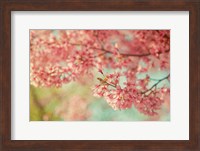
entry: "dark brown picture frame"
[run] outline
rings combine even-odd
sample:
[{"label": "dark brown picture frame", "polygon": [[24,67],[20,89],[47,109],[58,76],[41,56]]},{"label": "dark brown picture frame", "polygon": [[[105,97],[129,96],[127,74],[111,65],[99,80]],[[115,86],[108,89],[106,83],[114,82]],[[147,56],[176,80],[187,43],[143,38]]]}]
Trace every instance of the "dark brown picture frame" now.
[{"label": "dark brown picture frame", "polygon": [[[142,150],[160,150],[169,151],[171,150],[176,151],[180,150],[187,151],[200,151],[200,0],[171,0],[167,1],[155,0],[145,0],[141,1],[137,0],[108,0],[104,2],[99,0],[1,0],[0,3],[0,75],[0,129],[0,151],[29,151],[34,150],[38,151],[65,150],[92,150],[90,151],[97,150],[119,150],[117,151],[127,150],[131,151],[134,150],[138,151]],[[74,140],[66,141],[62,140],[50,141],[40,141],[22,140],[24,141],[11,140],[11,66],[11,11],[189,11],[189,140],[147,140],[143,141],[137,140],[129,140],[125,141],[115,140],[108,141],[104,140],[100,141],[94,140],[84,140],[72,141]],[[184,37],[184,32],[183,35],[179,35]]]}]

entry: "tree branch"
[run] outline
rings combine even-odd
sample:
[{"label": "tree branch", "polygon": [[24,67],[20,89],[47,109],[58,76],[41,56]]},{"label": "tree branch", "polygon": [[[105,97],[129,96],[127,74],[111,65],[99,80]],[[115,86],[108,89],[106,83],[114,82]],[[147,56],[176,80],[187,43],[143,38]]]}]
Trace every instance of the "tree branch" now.
[{"label": "tree branch", "polygon": [[[120,53],[120,55],[128,57],[130,56],[139,57],[149,56],[152,55],[152,54],[148,52],[149,53],[139,54],[128,54]],[[92,49],[99,50],[103,51],[107,53],[114,53],[104,48],[89,47],[89,49]],[[81,46],[86,47],[88,46],[85,44],[73,43],[69,43],[69,44],[77,46]],[[165,53],[169,52],[171,50],[166,50]],[[158,54],[161,54],[163,52],[158,52]]]},{"label": "tree branch", "polygon": [[155,87],[157,87],[158,84],[166,79],[168,79],[170,75],[169,73],[167,76],[159,80],[151,87],[147,90],[143,92],[141,92],[141,94],[145,94],[150,91]]}]

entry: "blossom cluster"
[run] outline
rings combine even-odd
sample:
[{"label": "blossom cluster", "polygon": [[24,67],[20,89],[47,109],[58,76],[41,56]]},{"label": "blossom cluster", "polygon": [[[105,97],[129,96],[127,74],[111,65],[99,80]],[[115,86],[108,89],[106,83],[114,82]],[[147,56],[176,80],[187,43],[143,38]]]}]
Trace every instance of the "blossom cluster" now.
[{"label": "blossom cluster", "polygon": [[131,75],[130,73],[125,72],[123,73],[117,73],[109,74],[105,76],[103,73],[104,78],[98,78],[99,82],[93,89],[93,92],[94,96],[99,97],[104,97],[105,99],[111,107],[115,110],[119,110],[131,108],[134,104],[134,107],[144,114],[151,116],[156,115],[158,110],[160,109],[162,104],[164,101],[163,97],[159,96],[159,95],[161,91],[163,95],[169,93],[168,89],[163,87],[160,89],[152,89],[162,81],[167,79],[167,77],[166,77],[154,84],[152,88],[150,89],[147,88],[150,79],[149,76],[143,79],[136,81],[134,81],[124,82],[122,87],[119,80],[120,76],[126,76],[127,80],[129,78],[128,74]]}]

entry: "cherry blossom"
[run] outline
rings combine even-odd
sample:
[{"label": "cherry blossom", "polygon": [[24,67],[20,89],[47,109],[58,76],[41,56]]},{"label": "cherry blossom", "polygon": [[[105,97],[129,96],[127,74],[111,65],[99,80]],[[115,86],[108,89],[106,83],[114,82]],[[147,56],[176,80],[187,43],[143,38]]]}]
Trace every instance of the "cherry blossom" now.
[{"label": "cherry blossom", "polygon": [[[82,82],[83,77],[88,76],[90,80],[95,79],[98,81],[92,86],[92,91],[94,96],[104,98],[107,103],[115,110],[122,110],[134,107],[140,112],[149,116],[153,116],[157,114],[165,101],[166,96],[170,94],[169,88],[170,68],[170,30],[30,30],[30,81],[32,86],[39,87],[60,87],[64,84],[74,81]],[[156,73],[161,71],[166,74],[160,78],[156,79],[151,76],[151,73]],[[96,70],[100,74],[97,77]],[[165,85],[166,81],[168,81],[168,85]]]}]

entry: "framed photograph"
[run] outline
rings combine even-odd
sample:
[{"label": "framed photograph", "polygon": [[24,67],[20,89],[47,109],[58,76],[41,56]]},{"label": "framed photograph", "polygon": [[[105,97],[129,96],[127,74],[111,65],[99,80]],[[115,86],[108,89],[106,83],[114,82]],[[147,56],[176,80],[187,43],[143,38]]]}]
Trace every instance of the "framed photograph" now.
[{"label": "framed photograph", "polygon": [[6,151],[11,150],[144,150],[172,150],[195,151],[200,150],[200,143],[199,82],[199,63],[200,49],[199,42],[200,31],[199,27],[200,9],[200,4],[198,0],[189,1],[179,0],[167,2],[150,0],[141,2],[132,0],[124,1],[119,0],[102,2],[98,0],[56,1],[47,0],[41,1],[30,0],[26,1],[20,0],[5,0],[0,3],[1,59],[1,91],[0,96],[1,116],[1,135],[0,150]]}]

